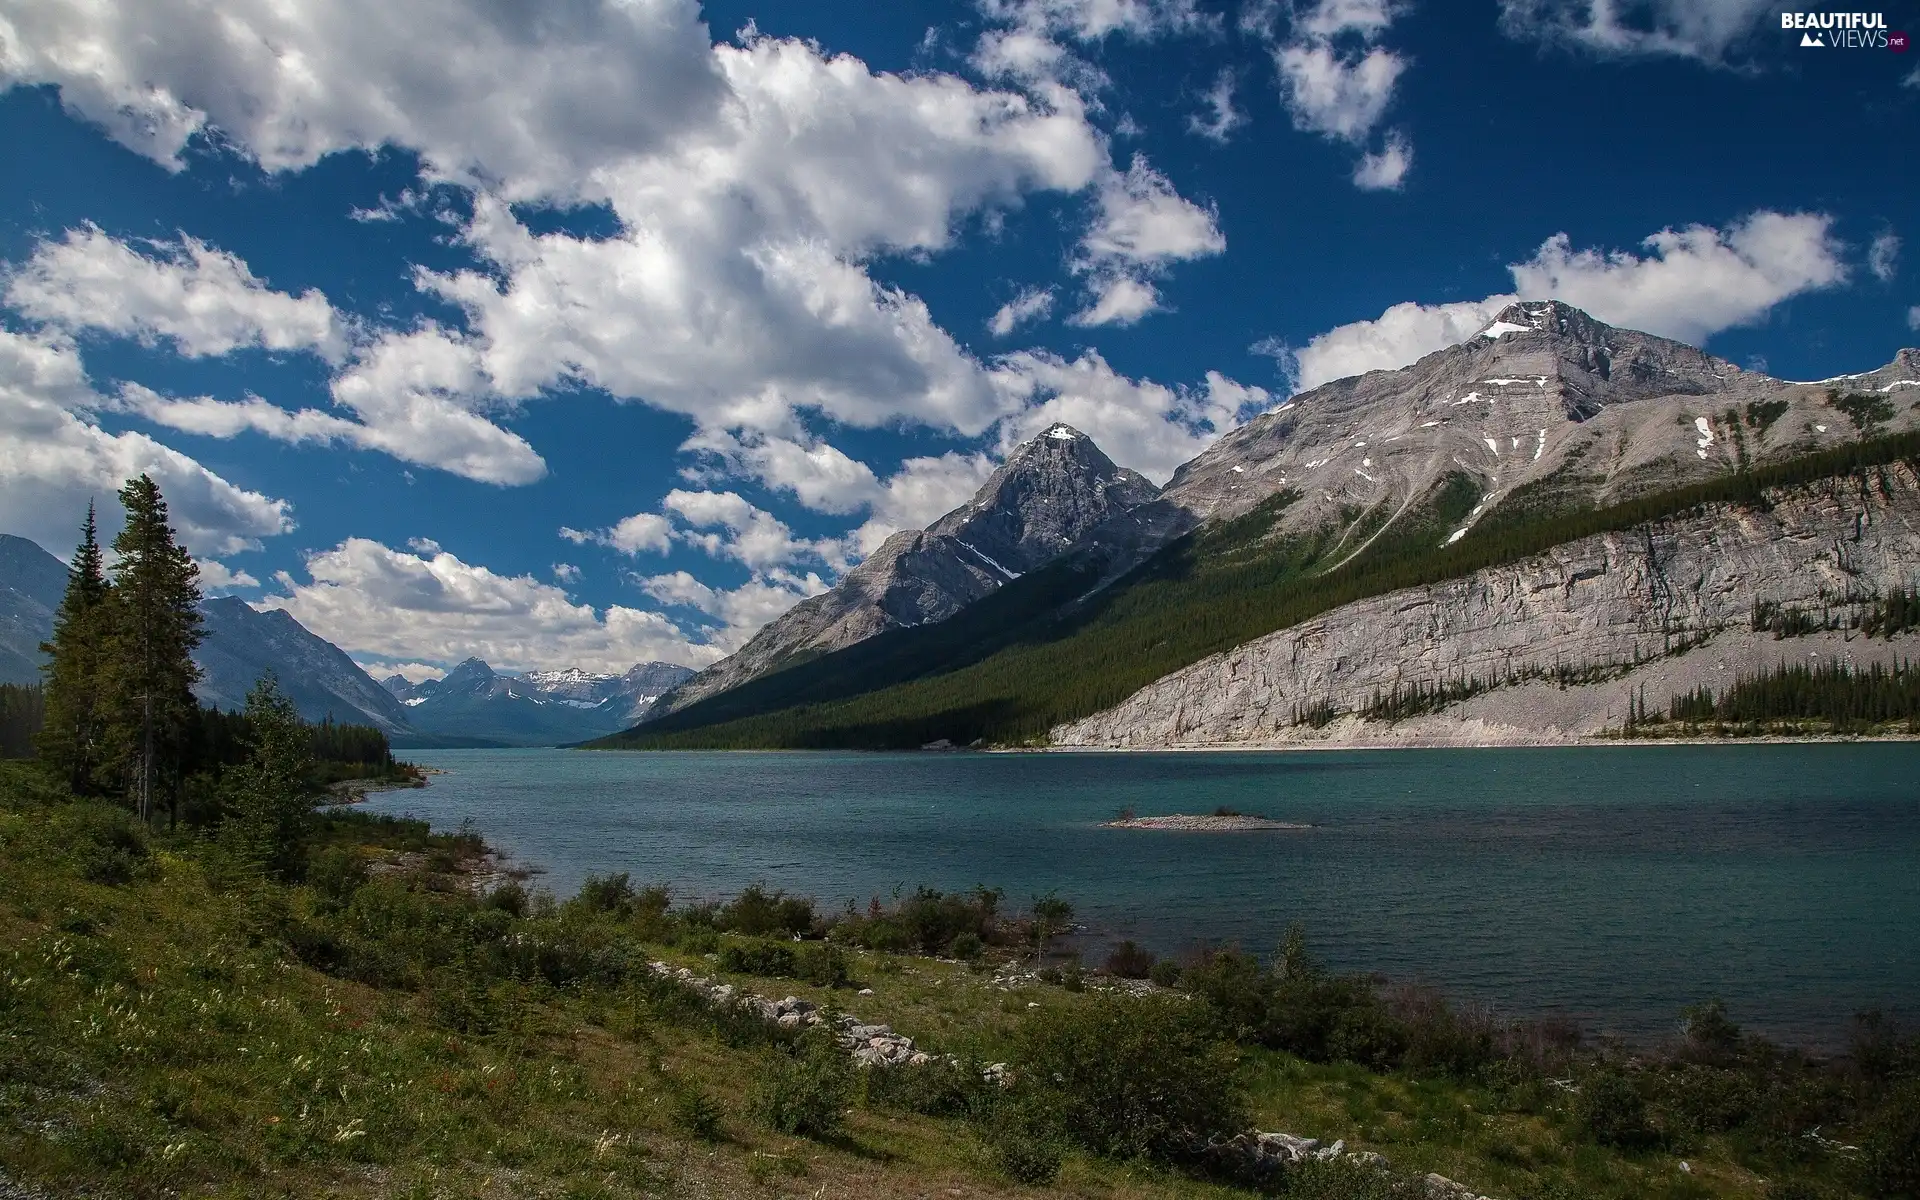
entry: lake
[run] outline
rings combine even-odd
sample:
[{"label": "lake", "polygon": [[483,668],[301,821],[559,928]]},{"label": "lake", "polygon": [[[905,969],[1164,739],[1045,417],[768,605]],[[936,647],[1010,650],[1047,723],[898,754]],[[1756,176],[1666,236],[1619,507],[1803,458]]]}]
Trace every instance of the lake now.
[{"label": "lake", "polygon": [[[813,897],[830,909],[915,887],[1000,886],[1016,906],[1049,889],[1074,903],[1089,962],[1112,940],[1128,936],[1163,954],[1226,941],[1269,952],[1289,921],[1302,921],[1317,952],[1332,965],[1435,985],[1515,1014],[1569,1014],[1596,1028],[1642,1037],[1672,1029],[1681,1006],[1718,994],[1747,1025],[1790,1040],[1835,1045],[1853,1011],[1871,1006],[1920,1010],[1920,744],[1827,744],[1273,753],[1099,754],[617,753],[544,749],[413,751],[407,756],[445,771],[427,789],[375,795],[369,809],[422,816],[443,828],[471,819],[489,842],[544,873],[537,882],[564,896],[588,873],[629,872],[637,882],[669,882],[679,897],[720,897],[756,880]],[[1101,829],[1097,825],[1128,806],[1141,815],[1211,812],[1218,806],[1314,826],[1311,830],[1213,834]]]}]

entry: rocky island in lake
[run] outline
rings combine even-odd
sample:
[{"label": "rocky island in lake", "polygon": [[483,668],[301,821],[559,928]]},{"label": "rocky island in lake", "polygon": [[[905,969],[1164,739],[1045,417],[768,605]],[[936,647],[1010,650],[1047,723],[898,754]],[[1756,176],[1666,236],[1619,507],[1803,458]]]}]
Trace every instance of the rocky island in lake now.
[{"label": "rocky island in lake", "polygon": [[1201,815],[1177,814],[1141,817],[1124,816],[1102,823],[1101,828],[1205,832],[1231,832],[1273,830],[1305,830],[1313,827],[1307,824],[1287,822],[1232,812],[1218,812]]}]

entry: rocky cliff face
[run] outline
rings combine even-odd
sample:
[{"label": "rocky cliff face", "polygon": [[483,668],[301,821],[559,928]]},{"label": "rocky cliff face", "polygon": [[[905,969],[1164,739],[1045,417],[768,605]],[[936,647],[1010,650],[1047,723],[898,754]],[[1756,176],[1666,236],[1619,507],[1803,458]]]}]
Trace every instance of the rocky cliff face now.
[{"label": "rocky cliff face", "polygon": [[[1892,644],[1839,635],[1779,640],[1751,628],[1757,600],[1810,611],[1920,583],[1920,478],[1905,464],[1886,468],[1872,487],[1846,480],[1777,493],[1770,512],[1721,505],[1626,532],[1582,539],[1522,562],[1349,605],[1194,664],[1146,687],[1113,709],[1052,731],[1057,746],[1146,748],[1403,741],[1514,742],[1580,737],[1621,722],[1630,692],[1645,682],[1655,703],[1702,683],[1719,688],[1740,672],[1814,654],[1874,661],[1914,654],[1913,639]],[[1391,726],[1354,716],[1379,692],[1462,681],[1513,682],[1432,718]],[[1298,721],[1304,710],[1323,703],[1347,715],[1320,729]]]},{"label": "rocky cliff face", "polygon": [[282,610],[257,611],[236,596],[205,600],[201,607],[205,637],[194,656],[204,675],[194,691],[203,703],[227,709],[244,708],[246,693],[269,670],[304,719],[319,720],[331,715],[337,722],[370,724],[391,734],[406,729],[405,709],[342,650],[309,631]]},{"label": "rocky cliff face", "polygon": [[923,531],[898,532],[829,591],[802,602],[763,629],[737,653],[706,670],[665,697],[655,712],[672,711],[767,673],[801,656],[830,652],[892,629],[940,622],[1007,583],[1073,549],[1106,520],[1154,499],[1158,489],[1135,472],[1116,466],[1088,436],[1059,423],[1017,449],[965,506],[948,514]]}]

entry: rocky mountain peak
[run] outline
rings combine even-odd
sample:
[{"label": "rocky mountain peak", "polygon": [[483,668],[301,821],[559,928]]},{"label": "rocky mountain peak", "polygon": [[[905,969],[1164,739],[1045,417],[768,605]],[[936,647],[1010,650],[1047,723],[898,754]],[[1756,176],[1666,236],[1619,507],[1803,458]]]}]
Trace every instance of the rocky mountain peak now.
[{"label": "rocky mountain peak", "polygon": [[1117,466],[1090,437],[1063,423],[1057,423],[1016,448],[965,506],[939,519],[924,532],[928,536],[954,539],[964,553],[1009,579],[1043,565],[1073,545],[1108,516],[1153,499],[1159,490],[1137,472]]},{"label": "rocky mountain peak", "polygon": [[995,590],[1077,548],[1103,523],[1158,496],[1160,490],[1136,472],[1116,465],[1089,436],[1064,423],[1055,423],[1014,449],[968,503],[920,531],[898,532],[828,592],[804,601],[761,630],[744,648],[675,689],[662,703],[661,712],[673,710],[774,670],[799,655],[835,650],[890,630],[942,621]]}]

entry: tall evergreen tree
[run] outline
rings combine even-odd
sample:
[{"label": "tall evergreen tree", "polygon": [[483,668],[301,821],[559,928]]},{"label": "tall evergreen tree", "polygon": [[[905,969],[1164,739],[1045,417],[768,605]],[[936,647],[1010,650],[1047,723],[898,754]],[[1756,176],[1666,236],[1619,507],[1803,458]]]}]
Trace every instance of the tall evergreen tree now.
[{"label": "tall evergreen tree", "polygon": [[108,652],[110,588],[97,535],[95,508],[90,502],[79,545],[70,564],[66,591],[55,618],[52,640],[40,646],[49,659],[45,667],[45,722],[35,741],[39,756],[64,778],[76,794],[87,794],[96,788],[103,755],[104,667]]},{"label": "tall evergreen tree", "polygon": [[275,676],[269,670],[249,692],[245,711],[251,744],[249,761],[229,773],[228,813],[220,834],[240,862],[270,878],[292,882],[303,868],[306,825],[312,806],[312,789],[309,783],[311,730],[301,722],[291,699],[279,690]]},{"label": "tall evergreen tree", "polygon": [[200,673],[191,656],[202,638],[197,567],[168,524],[168,509],[157,485],[145,474],[129,481],[119,494],[127,519],[112,545],[119,559],[114,566],[110,607],[112,630],[107,674],[112,747],[141,819],[153,820],[156,789],[167,786],[171,810],[177,806],[180,758],[184,736],[197,704],[191,690]]}]

